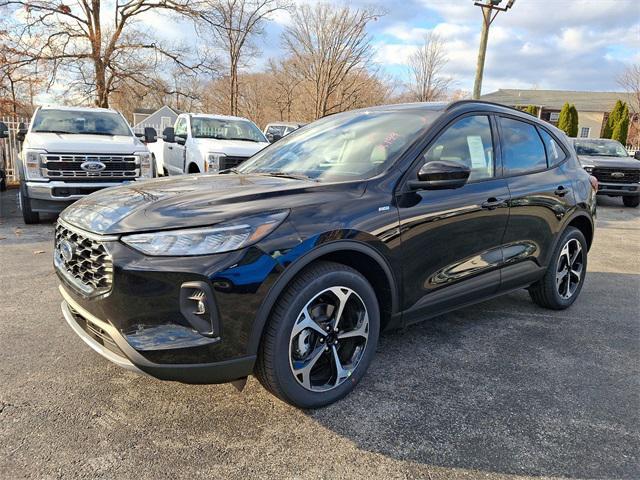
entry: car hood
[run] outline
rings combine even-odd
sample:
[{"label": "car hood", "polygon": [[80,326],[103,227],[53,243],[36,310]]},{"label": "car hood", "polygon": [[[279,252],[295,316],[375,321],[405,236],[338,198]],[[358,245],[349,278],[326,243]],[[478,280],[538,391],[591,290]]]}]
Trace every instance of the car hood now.
[{"label": "car hood", "polygon": [[65,221],[82,229],[99,234],[116,234],[206,226],[248,215],[317,203],[322,204],[347,195],[360,196],[364,191],[364,182],[332,184],[263,175],[201,174],[137,182],[96,192],[76,202],[62,212],[60,217]]},{"label": "car hood", "polygon": [[225,155],[232,156],[249,157],[271,144],[267,143],[259,143],[247,141],[225,140],[202,138],[194,138],[195,145],[203,154],[210,153],[224,153]]},{"label": "car hood", "polygon": [[592,165],[595,167],[626,168],[635,168],[640,169],[640,161],[632,157],[619,157],[597,156],[580,155],[578,157],[582,165]]},{"label": "car hood", "polygon": [[131,136],[113,136],[74,134],[40,133],[30,132],[27,136],[24,148],[42,149],[52,153],[103,153],[130,154],[136,151],[146,151],[146,146],[137,137]]}]

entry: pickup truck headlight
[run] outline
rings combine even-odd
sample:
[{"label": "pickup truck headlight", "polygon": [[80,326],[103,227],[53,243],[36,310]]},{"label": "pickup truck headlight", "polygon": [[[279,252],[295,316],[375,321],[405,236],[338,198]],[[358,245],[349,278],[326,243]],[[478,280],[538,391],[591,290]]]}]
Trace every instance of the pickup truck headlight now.
[{"label": "pickup truck headlight", "polygon": [[27,180],[35,180],[37,181],[46,180],[42,173],[42,156],[45,152],[41,150],[26,149],[24,152],[24,161],[25,167],[24,171]]},{"label": "pickup truck headlight", "polygon": [[121,240],[129,246],[147,255],[154,256],[188,256],[203,255],[233,251],[253,244],[264,238],[279,226],[288,215],[288,210],[283,210],[266,214],[247,217],[209,227],[167,231],[152,233],[136,234],[123,236]]},{"label": "pickup truck headlight", "polygon": [[152,154],[149,152],[140,152],[135,154],[136,158],[137,157],[140,168],[140,178],[152,178],[153,176]]},{"label": "pickup truck headlight", "polygon": [[226,155],[222,153],[218,153],[212,152],[214,153],[208,153],[206,158],[205,165],[205,172],[219,172],[222,161],[226,156]]},{"label": "pickup truck headlight", "polygon": [[588,173],[591,174],[593,172],[594,168],[594,166],[590,165],[583,165],[583,169]]}]

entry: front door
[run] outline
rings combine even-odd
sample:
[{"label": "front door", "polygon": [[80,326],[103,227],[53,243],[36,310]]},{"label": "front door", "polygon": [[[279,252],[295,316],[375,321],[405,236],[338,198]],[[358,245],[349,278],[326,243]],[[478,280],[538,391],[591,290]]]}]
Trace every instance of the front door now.
[{"label": "front door", "polygon": [[174,134],[177,142],[170,144],[171,149],[170,152],[169,168],[172,175],[179,175],[184,173],[184,162],[186,150],[185,145],[180,145],[177,141],[177,136],[186,139],[188,134],[188,126],[186,117],[179,117],[176,122],[174,130]]},{"label": "front door", "polygon": [[400,219],[403,262],[403,274],[405,322],[410,323],[497,292],[500,282],[500,268],[503,262],[502,245],[509,212],[508,206],[509,194],[506,180],[497,177],[495,147],[490,116],[474,114],[456,120],[427,148],[411,176],[415,176],[421,165],[428,162],[442,160],[459,162],[471,168],[471,174],[465,186],[456,189],[436,190],[403,191],[397,198]]}]

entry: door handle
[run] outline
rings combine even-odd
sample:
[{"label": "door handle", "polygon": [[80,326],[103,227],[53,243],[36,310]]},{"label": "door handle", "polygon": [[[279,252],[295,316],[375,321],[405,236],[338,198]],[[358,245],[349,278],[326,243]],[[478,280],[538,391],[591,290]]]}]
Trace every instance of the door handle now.
[{"label": "door handle", "polygon": [[171,150],[174,148],[172,146],[168,146],[168,149]]},{"label": "door handle", "polygon": [[487,201],[486,201],[481,204],[481,208],[489,210],[493,210],[505,204],[505,200],[501,198],[490,197]]},{"label": "door handle", "polygon": [[562,185],[560,186],[558,186],[556,190],[554,192],[555,195],[559,197],[563,197],[565,195],[570,191]]}]

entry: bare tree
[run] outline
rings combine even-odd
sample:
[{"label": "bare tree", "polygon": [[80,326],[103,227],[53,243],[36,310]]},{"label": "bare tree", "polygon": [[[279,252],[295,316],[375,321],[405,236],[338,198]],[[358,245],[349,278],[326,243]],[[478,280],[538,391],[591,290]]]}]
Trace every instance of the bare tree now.
[{"label": "bare tree", "polygon": [[415,101],[425,102],[438,100],[444,98],[452,80],[448,77],[444,77],[442,73],[448,61],[444,49],[444,45],[440,37],[433,32],[429,32],[424,37],[423,42],[415,52],[409,57],[409,70],[411,78],[409,88]]},{"label": "bare tree", "polygon": [[290,8],[290,2],[283,0],[206,0],[199,16],[202,23],[212,30],[227,55],[229,82],[229,114],[238,115],[238,106],[239,90],[238,73],[245,55],[255,46],[251,43],[255,37],[263,32],[264,22],[277,11]]},{"label": "bare tree", "polygon": [[269,62],[268,75],[268,79],[272,85],[268,92],[269,98],[278,110],[280,121],[292,121],[292,112],[298,88],[302,79],[297,74],[291,61],[288,59],[278,61],[271,59]]},{"label": "bare tree", "polygon": [[[13,26],[13,49],[20,54],[20,59],[14,62],[22,65],[36,62],[47,65],[51,85],[61,71],[73,77],[72,86],[83,86],[85,95],[92,95],[97,106],[108,107],[110,95],[125,83],[144,85],[149,85],[149,73],[164,60],[169,60],[180,68],[191,70],[194,66],[185,62],[182,51],[167,48],[135,25],[137,19],[144,13],[154,9],[185,15],[194,15],[191,0],[120,0],[108,3],[108,14],[103,13],[105,2],[98,0],[78,0],[72,4],[42,0],[0,0],[0,9],[22,8],[24,12]],[[107,24],[107,18],[113,18],[113,24]]]},{"label": "bare tree", "polygon": [[618,84],[628,93],[629,97],[627,104],[629,106],[631,122],[628,135],[627,142],[637,148],[640,144],[640,64],[635,64],[627,67],[625,70],[617,79]]},{"label": "bare tree", "polygon": [[[366,28],[369,22],[377,20],[383,13],[370,8],[353,9],[348,6],[335,6],[328,4],[318,4],[313,7],[304,4],[295,11],[292,24],[288,26],[283,34],[284,47],[291,53],[291,60],[304,81],[304,85],[314,102],[314,117],[319,118],[336,111],[342,111],[345,107],[344,100],[349,98],[348,89],[353,89],[358,83],[359,73],[365,72],[373,54]],[[338,90],[342,90],[342,94],[337,96]]]}]

